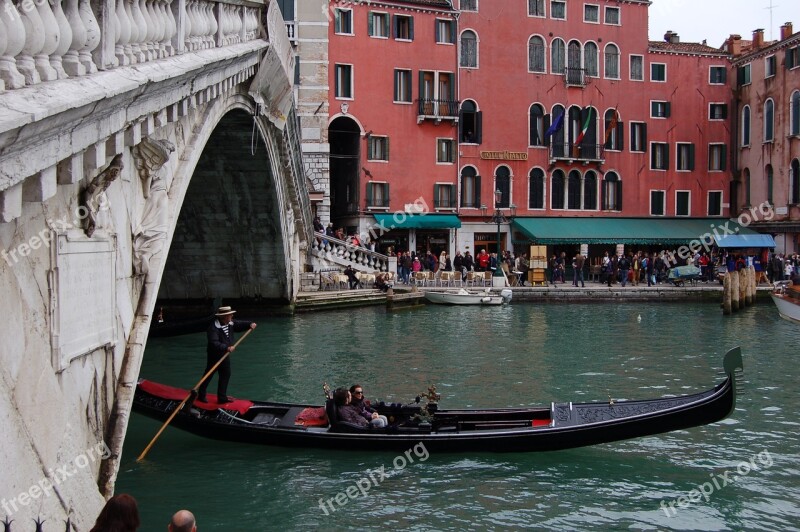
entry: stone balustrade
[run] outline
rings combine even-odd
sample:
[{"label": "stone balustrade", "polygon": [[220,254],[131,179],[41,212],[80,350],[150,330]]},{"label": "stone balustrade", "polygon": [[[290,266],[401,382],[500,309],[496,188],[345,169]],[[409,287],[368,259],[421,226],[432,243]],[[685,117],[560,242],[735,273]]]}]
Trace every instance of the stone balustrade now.
[{"label": "stone balustrade", "polygon": [[321,232],[315,232],[311,244],[312,251],[322,258],[334,256],[353,263],[356,267],[360,266],[368,270],[387,272],[390,268],[390,257],[353,244],[328,236]]},{"label": "stone balustrade", "polygon": [[261,37],[260,12],[267,0],[237,1],[173,0],[0,0],[0,92],[69,77],[77,77],[120,66],[140,64],[184,53],[242,43]]}]

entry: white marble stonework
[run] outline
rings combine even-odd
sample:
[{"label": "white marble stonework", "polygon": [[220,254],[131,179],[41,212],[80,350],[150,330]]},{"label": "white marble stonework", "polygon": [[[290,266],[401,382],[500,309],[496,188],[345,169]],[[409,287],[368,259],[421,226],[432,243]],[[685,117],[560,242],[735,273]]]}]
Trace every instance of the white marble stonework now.
[{"label": "white marble stonework", "polygon": [[[132,400],[155,300],[184,198],[208,141],[220,121],[232,113],[258,114],[248,90],[270,43],[261,23],[265,0],[216,2],[204,0],[51,0],[47,3],[0,0],[0,297],[6,319],[0,321],[0,446],[3,450],[0,519],[7,515],[21,531],[38,516],[46,520],[45,530],[57,529],[69,518],[77,530],[89,530],[106,497],[113,492]],[[255,116],[259,153],[269,171],[276,208],[270,220],[279,238],[276,273],[286,278],[264,286],[265,296],[292,300],[298,288],[312,226],[294,111],[284,131],[262,116]],[[32,488],[51,472],[105,443],[112,453],[104,459],[90,460],[46,496]],[[145,158],[156,142],[163,149],[155,160]],[[88,225],[86,203],[96,204]],[[100,178],[114,163],[113,179]]]}]

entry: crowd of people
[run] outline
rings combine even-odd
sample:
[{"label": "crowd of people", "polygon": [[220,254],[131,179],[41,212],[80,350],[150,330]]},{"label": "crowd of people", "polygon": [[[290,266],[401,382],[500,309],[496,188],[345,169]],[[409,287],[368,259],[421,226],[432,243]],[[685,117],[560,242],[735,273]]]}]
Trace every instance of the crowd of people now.
[{"label": "crowd of people", "polygon": [[[134,532],[140,528],[141,522],[136,499],[127,493],[113,496],[108,500],[98,516],[95,523],[89,532]],[[166,527],[169,532],[197,532],[197,526],[195,516],[188,510],[183,509],[175,512]]]},{"label": "crowd of people", "polygon": [[397,273],[399,281],[404,284],[412,284],[412,273],[428,271],[432,272],[443,271],[459,273],[464,281],[470,271],[476,272],[493,271],[499,267],[520,277],[520,286],[523,283],[529,269],[529,262],[525,253],[516,256],[510,251],[503,251],[499,259],[496,253],[488,253],[484,247],[474,258],[468,250],[463,255],[459,249],[452,258],[447,251],[442,251],[437,257],[430,249],[423,254],[412,251],[401,251],[396,253],[397,261]]}]

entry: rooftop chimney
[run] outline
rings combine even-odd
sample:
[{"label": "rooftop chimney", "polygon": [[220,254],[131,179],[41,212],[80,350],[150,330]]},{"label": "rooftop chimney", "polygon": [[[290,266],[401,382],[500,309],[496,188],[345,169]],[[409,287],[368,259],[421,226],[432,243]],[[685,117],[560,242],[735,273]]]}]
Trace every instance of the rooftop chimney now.
[{"label": "rooftop chimney", "polygon": [[737,34],[731,34],[726,42],[727,46],[727,51],[731,56],[736,57],[741,56],[741,36]]},{"label": "rooftop chimney", "polygon": [[678,34],[670,30],[669,30],[665,33],[664,37],[664,41],[668,43],[679,43],[680,39]]},{"label": "rooftop chimney", "polygon": [[753,31],[752,46],[753,50],[758,50],[763,47],[764,43],[764,29],[757,29]]},{"label": "rooftop chimney", "polygon": [[793,33],[793,27],[792,22],[787,22],[782,26],[781,27],[781,40],[785,40],[789,38]]}]

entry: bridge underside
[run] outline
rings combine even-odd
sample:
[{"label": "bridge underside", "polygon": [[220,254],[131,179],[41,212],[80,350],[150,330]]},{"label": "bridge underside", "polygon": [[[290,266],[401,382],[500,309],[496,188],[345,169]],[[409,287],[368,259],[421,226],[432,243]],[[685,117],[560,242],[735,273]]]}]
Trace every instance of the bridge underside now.
[{"label": "bridge underside", "polygon": [[287,281],[275,181],[264,142],[250,115],[238,109],[225,115],[212,134],[201,155],[188,188],[175,229],[159,290],[159,299],[286,299]]}]

